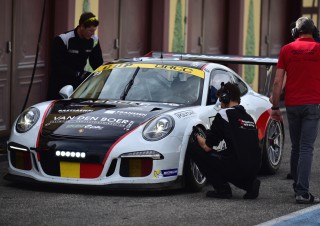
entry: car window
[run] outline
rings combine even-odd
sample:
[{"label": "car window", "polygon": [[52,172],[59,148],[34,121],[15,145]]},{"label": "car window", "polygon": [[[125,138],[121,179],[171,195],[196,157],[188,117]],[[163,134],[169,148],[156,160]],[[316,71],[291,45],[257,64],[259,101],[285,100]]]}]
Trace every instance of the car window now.
[{"label": "car window", "polygon": [[216,69],[211,72],[210,78],[209,93],[208,97],[207,104],[215,104],[217,100],[216,94],[217,90],[219,90],[222,82],[226,83],[229,82],[238,84],[240,91],[242,97],[246,92],[247,94],[248,89],[245,83],[236,75],[231,72],[224,70],[220,69]]},{"label": "car window", "polygon": [[233,83],[235,82],[233,76],[230,72],[223,70],[217,69],[212,71],[210,77],[210,86],[212,86],[218,90],[219,88],[220,90],[221,84],[222,82],[226,83],[229,82]]},{"label": "car window", "polygon": [[248,92],[248,88],[246,84],[237,76],[234,76],[235,80],[235,83],[239,85],[238,86],[240,90],[241,96],[242,96]]},{"label": "car window", "polygon": [[233,75],[229,72],[224,70],[218,69],[214,70],[213,70],[210,75],[209,90],[207,101],[208,106],[209,105],[214,104],[216,103],[218,99],[216,95],[217,91],[221,88],[221,83],[223,82],[225,83],[229,82],[234,83],[235,81]]}]

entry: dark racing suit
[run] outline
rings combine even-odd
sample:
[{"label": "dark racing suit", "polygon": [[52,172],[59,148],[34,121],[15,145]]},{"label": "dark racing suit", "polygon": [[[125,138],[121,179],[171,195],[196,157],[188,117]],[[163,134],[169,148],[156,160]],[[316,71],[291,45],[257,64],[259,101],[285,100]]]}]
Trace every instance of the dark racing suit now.
[{"label": "dark racing suit", "polygon": [[88,58],[91,67],[94,71],[98,67],[103,64],[102,53],[98,38],[94,35],[89,39],[80,38],[77,33],[77,27],[75,30],[69,31],[54,38],[53,42],[52,51],[52,68],[51,81],[49,84],[49,99],[54,99],[61,98],[59,95],[59,91],[63,86],[68,85],[72,85],[74,89],[83,81],[84,77],[84,69],[87,63]]},{"label": "dark racing suit", "polygon": [[261,152],[259,146],[258,134],[256,126],[252,118],[241,105],[239,105],[232,108],[222,109],[217,114],[211,126],[210,130],[206,131],[206,144],[214,150],[206,152],[198,146],[199,147],[194,148],[191,155],[193,159],[207,179],[209,183],[211,183],[215,189],[219,190],[225,184],[229,182],[242,189],[247,191],[251,189],[253,181],[255,180],[261,165]]}]

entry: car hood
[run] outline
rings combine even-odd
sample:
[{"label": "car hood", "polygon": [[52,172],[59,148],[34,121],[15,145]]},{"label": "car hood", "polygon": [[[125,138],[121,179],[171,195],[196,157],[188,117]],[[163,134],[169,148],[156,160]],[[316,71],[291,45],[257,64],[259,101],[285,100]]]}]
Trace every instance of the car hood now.
[{"label": "car hood", "polygon": [[152,118],[158,115],[173,109],[181,107],[181,105],[175,104],[168,104],[121,101],[98,101],[65,100],[61,100],[54,103],[44,120],[41,134],[44,136],[82,137],[94,139],[115,139],[132,130]]}]

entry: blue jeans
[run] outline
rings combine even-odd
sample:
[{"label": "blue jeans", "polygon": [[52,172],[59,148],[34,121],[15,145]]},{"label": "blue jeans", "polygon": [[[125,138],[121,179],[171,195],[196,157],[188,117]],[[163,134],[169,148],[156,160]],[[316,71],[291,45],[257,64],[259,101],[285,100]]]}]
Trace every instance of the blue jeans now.
[{"label": "blue jeans", "polygon": [[296,195],[302,195],[309,192],[309,181],[313,156],[314,145],[317,135],[318,131],[318,127],[320,115],[320,104],[309,104],[311,105],[291,106],[286,106],[288,122],[289,122],[289,129],[292,146],[291,155],[291,174],[294,180],[294,188]]}]

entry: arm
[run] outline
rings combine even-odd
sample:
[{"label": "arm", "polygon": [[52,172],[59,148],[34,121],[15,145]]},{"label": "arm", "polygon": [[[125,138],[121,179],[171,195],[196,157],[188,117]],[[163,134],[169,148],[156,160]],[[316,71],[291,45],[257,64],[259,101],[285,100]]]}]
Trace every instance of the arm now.
[{"label": "arm", "polygon": [[223,120],[220,114],[217,114],[209,130],[206,131],[206,138],[204,138],[198,135],[197,138],[197,140],[201,148],[206,152],[208,152],[213,151],[212,147],[218,145],[222,139],[221,128],[223,121]]},{"label": "arm", "polygon": [[94,47],[89,57],[89,61],[92,68],[94,70],[103,64],[103,60],[102,53],[99,41],[98,40],[96,41],[97,43]]},{"label": "arm", "polygon": [[67,60],[68,51],[67,48],[60,37],[59,36],[54,38],[52,48],[52,67],[56,75],[53,76],[71,75],[76,76],[77,71],[73,69],[69,65],[68,61]]},{"label": "arm", "polygon": [[[274,80],[272,96],[272,101],[273,107],[279,107],[280,97],[283,85],[283,83],[285,75],[285,70],[283,69],[279,69],[279,67],[276,71],[275,80]],[[272,110],[271,117],[273,119],[278,121],[280,118],[281,114],[280,109],[275,109],[277,110]]]}]

